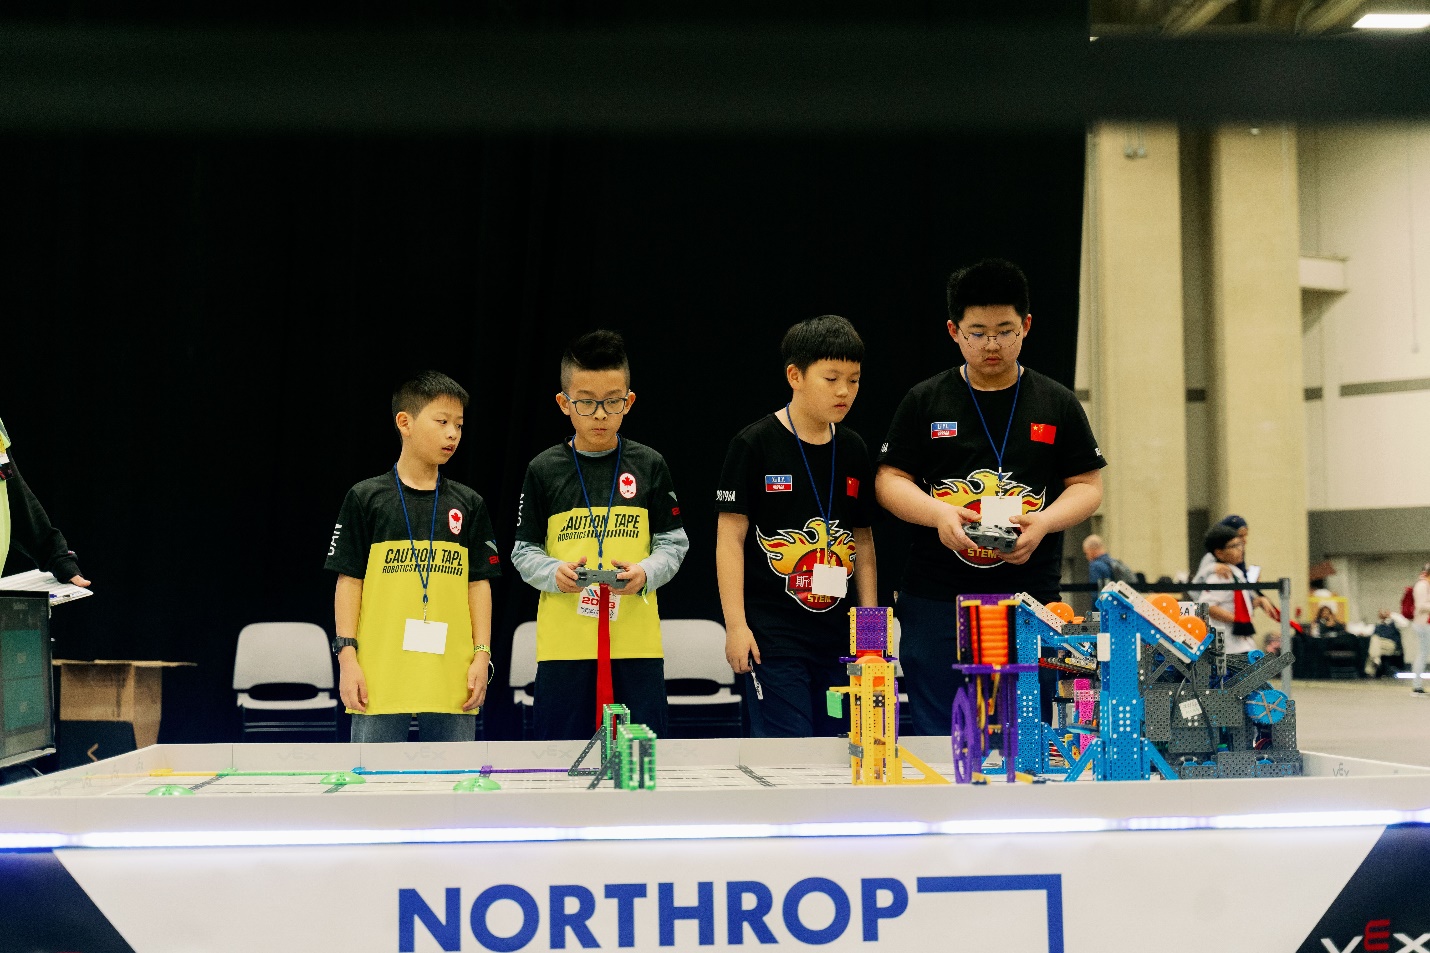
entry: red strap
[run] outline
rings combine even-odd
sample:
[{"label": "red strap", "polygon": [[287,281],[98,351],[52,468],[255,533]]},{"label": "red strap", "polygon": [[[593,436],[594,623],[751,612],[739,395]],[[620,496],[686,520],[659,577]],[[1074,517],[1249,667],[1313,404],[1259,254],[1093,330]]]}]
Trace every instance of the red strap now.
[{"label": "red strap", "polygon": [[598,595],[600,606],[598,617],[597,642],[596,701],[596,726],[602,725],[604,706],[614,702],[612,681],[609,606],[610,597],[608,584],[600,583],[598,589]]},{"label": "red strap", "polygon": [[1251,615],[1245,591],[1237,589],[1234,593],[1235,597],[1234,602],[1234,622],[1251,622]]}]

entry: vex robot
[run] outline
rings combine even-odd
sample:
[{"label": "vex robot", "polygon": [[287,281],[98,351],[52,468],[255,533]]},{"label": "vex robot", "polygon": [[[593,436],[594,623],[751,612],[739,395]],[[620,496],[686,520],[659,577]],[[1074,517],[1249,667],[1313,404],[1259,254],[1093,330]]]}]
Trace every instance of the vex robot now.
[{"label": "vex robot", "polygon": [[[1163,594],[1148,600],[1124,583],[1112,583],[1097,597],[1095,614],[1078,619],[1064,603],[1044,605],[1026,594],[962,597],[959,615],[959,666],[972,678],[956,697],[951,718],[956,781],[983,781],[982,766],[997,739],[1009,780],[1060,776],[1072,782],[1089,769],[1098,780],[1146,780],[1154,769],[1164,778],[1267,777],[1301,774],[1301,757],[1296,745],[1294,702],[1269,682],[1294,661],[1292,655],[1226,655],[1218,636],[1209,630],[1201,607]],[[1060,674],[1051,725],[1042,720],[1038,669],[1052,669]],[[1008,652],[1004,664],[998,642],[1006,630]],[[1057,649],[1056,658],[1043,658],[1046,649]]]}]

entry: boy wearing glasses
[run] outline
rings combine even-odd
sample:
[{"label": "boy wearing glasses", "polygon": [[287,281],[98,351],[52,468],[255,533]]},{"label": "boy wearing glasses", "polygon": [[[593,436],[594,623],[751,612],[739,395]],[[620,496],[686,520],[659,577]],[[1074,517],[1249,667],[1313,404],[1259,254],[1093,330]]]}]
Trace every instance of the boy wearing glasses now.
[{"label": "boy wearing glasses", "polygon": [[848,683],[842,656],[848,655],[850,605],[877,605],[873,535],[872,462],[861,436],[842,424],[858,392],[865,345],[846,318],[824,314],[789,327],[780,347],[785,377],[792,391],[786,404],[745,428],[731,441],[717,490],[717,574],[727,634],[726,655],[733,672],[750,678],[745,694],[751,717],[751,735],[758,737],[835,736],[846,726],[826,713],[825,694],[831,686]]},{"label": "boy wearing glasses", "polygon": [[[956,601],[961,594],[1026,592],[1045,602],[1058,597],[1062,531],[1090,517],[1101,503],[1103,458],[1083,410],[1070,390],[1017,362],[1022,344],[1031,328],[1027,282],[1018,266],[1000,259],[987,259],[954,272],[947,285],[948,331],[964,362],[912,387],[897,410],[877,461],[877,501],[892,514],[917,527],[895,608],[901,627],[900,653],[915,735],[948,735],[952,698],[964,679],[950,667],[956,660]],[[972,540],[964,529],[970,523],[1001,527],[1016,536],[1008,551]]]},{"label": "boy wearing glasses", "polygon": [[665,731],[667,719],[662,645],[656,591],[674,577],[689,547],[669,469],[659,452],[618,434],[635,401],[623,339],[611,330],[596,330],[579,337],[566,349],[561,361],[561,390],[555,401],[572,423],[574,436],[537,455],[528,465],[519,505],[513,563],[524,580],[539,591],[534,729],[540,740],[586,739],[597,731],[600,701],[610,700],[628,707],[633,722],[647,725],[658,737]]}]

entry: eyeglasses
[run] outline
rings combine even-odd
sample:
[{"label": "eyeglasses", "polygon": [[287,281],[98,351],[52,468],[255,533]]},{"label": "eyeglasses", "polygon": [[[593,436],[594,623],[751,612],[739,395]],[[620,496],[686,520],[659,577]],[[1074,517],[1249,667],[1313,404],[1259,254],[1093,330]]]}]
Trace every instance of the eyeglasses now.
[{"label": "eyeglasses", "polygon": [[981,332],[961,332],[968,341],[975,346],[981,347],[992,341],[996,341],[1001,348],[1011,345],[1018,337],[1021,329],[1008,329],[993,333]]},{"label": "eyeglasses", "polygon": [[602,407],[608,415],[618,415],[623,413],[630,395],[608,398],[603,400],[587,399],[573,399],[563,391],[562,393],[571,405],[577,415],[584,416],[589,416],[594,414],[598,406]]}]

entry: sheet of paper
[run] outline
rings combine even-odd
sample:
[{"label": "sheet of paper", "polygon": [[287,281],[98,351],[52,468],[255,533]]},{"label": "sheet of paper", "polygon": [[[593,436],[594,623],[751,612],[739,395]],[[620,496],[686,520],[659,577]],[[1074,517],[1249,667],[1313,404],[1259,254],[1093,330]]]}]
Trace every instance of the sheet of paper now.
[{"label": "sheet of paper", "polygon": [[92,590],[56,580],[52,573],[40,570],[31,571],[0,577],[0,591],[8,590],[17,591],[47,591],[50,595],[50,601],[52,605],[94,595]]}]

